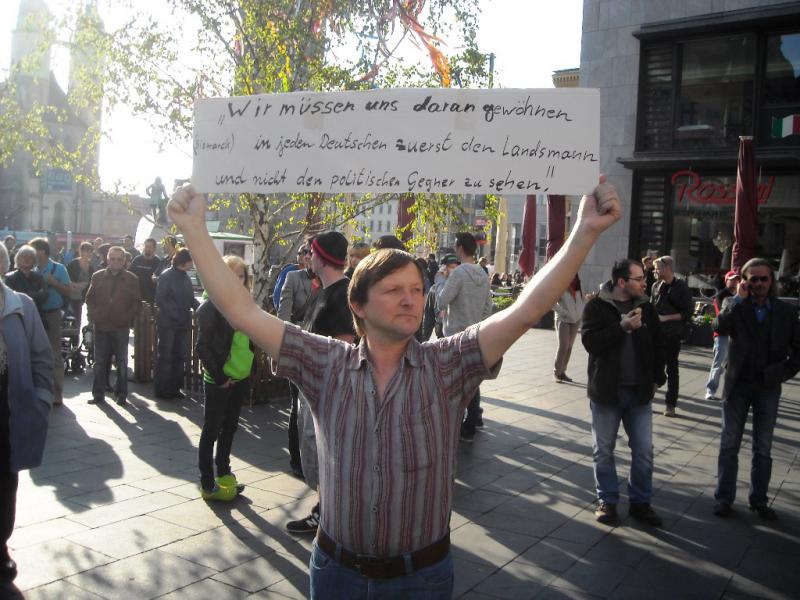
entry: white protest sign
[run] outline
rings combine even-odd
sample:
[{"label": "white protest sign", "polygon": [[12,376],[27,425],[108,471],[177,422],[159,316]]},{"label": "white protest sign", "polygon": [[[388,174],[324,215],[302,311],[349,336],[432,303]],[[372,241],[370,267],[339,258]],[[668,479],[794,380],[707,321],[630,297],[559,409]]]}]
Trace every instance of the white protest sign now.
[{"label": "white protest sign", "polygon": [[362,192],[385,193],[420,192],[456,194],[524,194],[545,193],[578,195],[591,192],[599,180],[599,93],[596,89],[566,89],[511,89],[489,90],[443,89],[406,89],[319,93],[292,93],[198,100],[195,109],[193,183],[200,192],[263,193],[294,192]]}]

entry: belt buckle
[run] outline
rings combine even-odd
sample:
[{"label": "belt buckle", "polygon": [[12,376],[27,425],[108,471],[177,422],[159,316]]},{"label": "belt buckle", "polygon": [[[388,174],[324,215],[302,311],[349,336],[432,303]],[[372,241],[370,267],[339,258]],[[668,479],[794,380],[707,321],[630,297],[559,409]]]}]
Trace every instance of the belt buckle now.
[{"label": "belt buckle", "polygon": [[392,562],[391,559],[358,554],[353,568],[362,576],[369,578],[386,578],[388,570]]}]

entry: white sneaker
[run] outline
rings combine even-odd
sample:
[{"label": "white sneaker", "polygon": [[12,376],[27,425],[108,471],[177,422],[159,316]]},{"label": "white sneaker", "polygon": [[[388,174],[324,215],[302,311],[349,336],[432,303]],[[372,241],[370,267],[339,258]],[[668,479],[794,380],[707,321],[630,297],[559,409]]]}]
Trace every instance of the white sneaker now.
[{"label": "white sneaker", "polygon": [[705,398],[705,400],[715,400],[716,398],[714,393],[710,391],[706,391]]}]

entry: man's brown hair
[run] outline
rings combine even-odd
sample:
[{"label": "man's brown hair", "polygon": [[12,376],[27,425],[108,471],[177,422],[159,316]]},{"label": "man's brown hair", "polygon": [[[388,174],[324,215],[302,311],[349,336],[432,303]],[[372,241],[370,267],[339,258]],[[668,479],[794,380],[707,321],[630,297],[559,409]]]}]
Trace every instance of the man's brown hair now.
[{"label": "man's brown hair", "polygon": [[[413,264],[417,268],[423,285],[425,278],[424,272],[416,262],[414,256],[403,250],[386,248],[370,254],[362,260],[355,269],[348,288],[348,301],[351,306],[355,303],[363,306],[367,303],[369,289],[388,276],[398,270],[403,268],[409,264]],[[354,325],[358,337],[365,337],[364,323],[362,319],[353,313]]]}]

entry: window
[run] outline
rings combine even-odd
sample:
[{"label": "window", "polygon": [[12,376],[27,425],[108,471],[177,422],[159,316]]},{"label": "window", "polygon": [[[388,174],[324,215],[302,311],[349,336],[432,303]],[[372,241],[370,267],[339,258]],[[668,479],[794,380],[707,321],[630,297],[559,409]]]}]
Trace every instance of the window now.
[{"label": "window", "polygon": [[382,231],[382,221],[379,220],[378,222],[378,226],[377,231],[380,232]]},{"label": "window", "polygon": [[715,37],[708,36],[670,41],[658,40],[642,41],[636,152],[686,150],[707,148],[735,151],[741,135],[755,136],[756,146],[800,146],[800,31],[795,24],[790,30],[762,32],[755,30]]},{"label": "window", "polygon": [[775,146],[800,145],[800,33],[788,33],[767,36],[766,48],[765,71],[763,102],[761,117],[760,135],[761,145]]},{"label": "window", "polygon": [[722,38],[697,40],[679,44],[678,49],[681,60],[680,86],[675,128],[675,146],[684,148],[736,146],[740,135],[752,135],[753,113],[752,101],[755,70],[755,37],[749,34]]}]

